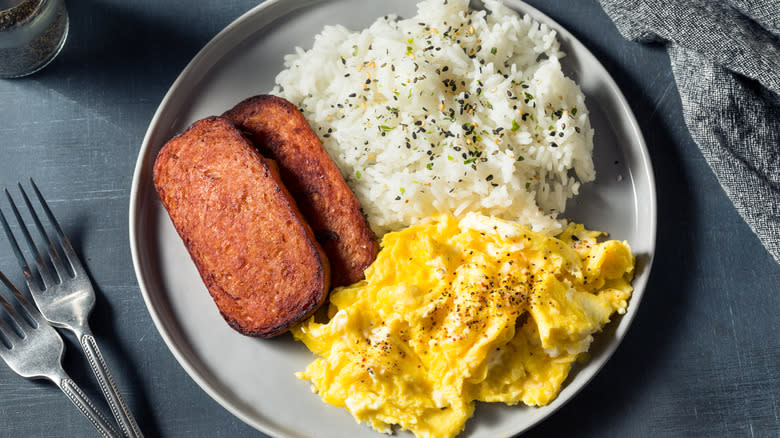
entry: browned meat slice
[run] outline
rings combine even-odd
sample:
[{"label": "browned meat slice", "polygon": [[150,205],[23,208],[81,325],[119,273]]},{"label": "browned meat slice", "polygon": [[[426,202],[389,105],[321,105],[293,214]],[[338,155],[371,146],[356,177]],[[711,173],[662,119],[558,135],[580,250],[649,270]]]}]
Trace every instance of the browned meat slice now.
[{"label": "browned meat slice", "polygon": [[271,337],[285,332],[290,326],[313,313],[324,301],[329,289],[330,271],[328,262],[311,229],[303,219],[293,199],[283,185],[274,164],[260,155],[254,146],[229,120],[219,117],[211,117],[196,122],[186,131],[168,142],[158,154],[154,168],[155,187],[176,229],[183,240],[222,316],[237,331],[250,336]]},{"label": "browned meat slice", "polygon": [[344,180],[336,165],[328,155],[318,138],[296,106],[284,99],[270,95],[259,95],[242,101],[223,115],[236,123],[251,138],[262,154],[275,160],[279,165],[282,179],[294,197],[303,214],[314,230],[315,235],[327,254],[331,264],[334,286],[351,284],[364,278],[364,271],[375,259],[378,248],[376,239],[363,214],[359,202]]}]

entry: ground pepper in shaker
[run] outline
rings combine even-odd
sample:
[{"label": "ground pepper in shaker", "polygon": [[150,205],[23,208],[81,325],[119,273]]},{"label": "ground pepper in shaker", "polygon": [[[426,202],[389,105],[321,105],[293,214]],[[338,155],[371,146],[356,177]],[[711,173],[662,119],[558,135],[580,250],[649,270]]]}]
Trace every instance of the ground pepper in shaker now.
[{"label": "ground pepper in shaker", "polygon": [[38,71],[46,66],[55,58],[62,48],[67,37],[69,24],[68,14],[63,0],[0,0],[0,78],[12,78],[25,76]]}]

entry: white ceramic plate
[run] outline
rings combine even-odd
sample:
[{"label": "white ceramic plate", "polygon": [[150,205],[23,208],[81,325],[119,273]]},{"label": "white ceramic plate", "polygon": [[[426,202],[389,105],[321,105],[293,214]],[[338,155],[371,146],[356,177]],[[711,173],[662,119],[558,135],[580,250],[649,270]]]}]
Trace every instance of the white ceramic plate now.
[{"label": "white ceramic plate", "polygon": [[[230,329],[219,314],[153,189],[152,166],[157,153],[164,143],[199,118],[223,112],[245,97],[270,91],[275,76],[283,67],[283,56],[298,46],[310,48],[315,34],[326,24],[342,24],[354,29],[365,28],[378,17],[394,12],[405,18],[415,14],[415,1],[313,0],[272,0],[262,3],[229,25],[204,47],[179,76],[160,105],[148,129],[139,155],[133,181],[130,208],[130,242],[136,274],[148,309],[162,337],[185,370],[215,400],[246,423],[272,436],[309,437],[379,437],[367,425],[358,425],[345,410],[326,405],[310,391],[309,383],[295,378],[293,372],[302,370],[314,357],[289,335],[269,340],[245,337]],[[586,96],[596,134],[594,157],[598,174],[597,184],[587,184],[565,214],[596,229],[609,231],[612,238],[628,240],[639,259],[634,292],[627,314],[613,321],[593,345],[591,360],[571,375],[556,401],[542,408],[480,404],[462,436],[473,437],[509,436],[522,432],[559,408],[592,378],[612,354],[633,320],[646,285],[655,245],[656,221],[655,187],[650,161],[638,126],[618,87],[595,57],[567,31],[541,13],[518,0],[505,1],[512,9],[529,14],[557,30],[566,56],[562,61],[566,73],[580,84]]]}]

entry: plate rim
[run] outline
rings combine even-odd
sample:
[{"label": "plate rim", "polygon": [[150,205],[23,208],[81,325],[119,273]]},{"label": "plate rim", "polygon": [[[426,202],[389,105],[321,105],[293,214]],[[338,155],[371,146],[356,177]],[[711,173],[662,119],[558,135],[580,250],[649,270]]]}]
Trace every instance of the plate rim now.
[{"label": "plate rim", "polygon": [[[158,105],[145,133],[134,169],[130,193],[129,214],[129,239],[134,272],[146,306],[157,331],[179,364],[193,381],[215,401],[232,414],[255,429],[272,436],[284,436],[283,428],[271,423],[264,423],[242,411],[223,395],[218,387],[206,379],[200,365],[192,363],[189,357],[175,341],[160,313],[144,281],[148,275],[143,268],[139,244],[140,235],[139,230],[143,200],[140,191],[143,177],[152,171],[144,166],[152,149],[151,140],[168,105],[198,70],[202,63],[212,58],[214,51],[238,28],[251,18],[281,4],[296,0],[266,0],[241,14],[221,30],[204,45],[177,76]],[[657,248],[658,220],[657,187],[651,159],[645,140],[635,116],[624,95],[612,76],[590,49],[558,22],[539,10],[521,0],[502,0],[504,5],[520,14],[529,14],[533,19],[546,24],[574,45],[578,45],[600,70],[599,79],[607,85],[609,94],[615,98],[620,112],[628,123],[630,135],[639,148],[628,148],[639,152],[640,162],[648,185],[650,197],[648,201],[650,234],[646,240],[649,245],[641,275],[632,282],[634,289],[631,300],[632,311],[627,312],[615,326],[625,326],[622,333],[616,333],[612,342],[607,343],[602,353],[603,357],[587,378],[564,399],[556,398],[542,415],[535,418],[533,422],[511,433],[518,434],[526,431],[540,423],[576,397],[604,367],[624,340],[635,318],[647,287]],[[334,0],[298,0],[302,7],[330,2]],[[200,74],[199,82],[217,62],[216,61]]]}]

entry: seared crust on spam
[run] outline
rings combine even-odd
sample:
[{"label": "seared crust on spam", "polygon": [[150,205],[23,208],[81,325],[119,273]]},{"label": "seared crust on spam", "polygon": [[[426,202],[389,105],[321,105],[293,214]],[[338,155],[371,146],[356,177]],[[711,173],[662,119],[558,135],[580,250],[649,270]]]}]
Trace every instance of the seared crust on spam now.
[{"label": "seared crust on spam", "polygon": [[290,326],[313,313],[324,301],[329,290],[330,272],[328,262],[311,229],[303,219],[292,198],[283,185],[273,163],[260,155],[252,144],[229,120],[219,117],[211,117],[196,122],[185,132],[169,141],[158,154],[154,167],[154,183],[160,198],[198,269],[203,280],[223,317],[237,331],[250,336],[271,337],[285,332]]},{"label": "seared crust on spam", "polygon": [[305,217],[312,227],[319,242],[323,247],[330,261],[332,272],[332,284],[336,286],[352,284],[364,278],[364,271],[375,259],[378,248],[376,239],[363,214],[359,202],[344,180],[338,168],[324,149],[320,141],[296,106],[284,99],[270,95],[260,95],[245,99],[223,115],[236,123],[251,138],[262,154],[275,160],[279,165],[282,179],[292,194]]}]

